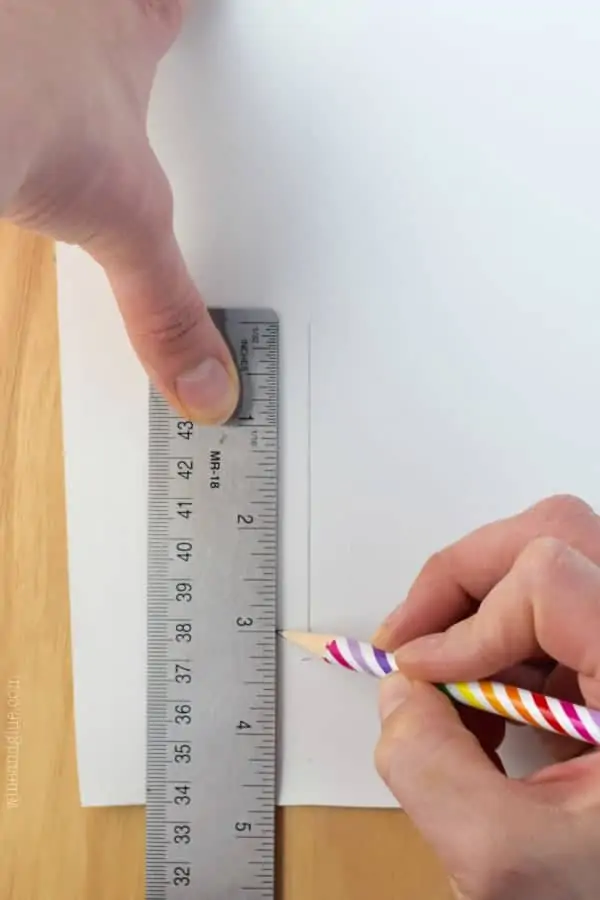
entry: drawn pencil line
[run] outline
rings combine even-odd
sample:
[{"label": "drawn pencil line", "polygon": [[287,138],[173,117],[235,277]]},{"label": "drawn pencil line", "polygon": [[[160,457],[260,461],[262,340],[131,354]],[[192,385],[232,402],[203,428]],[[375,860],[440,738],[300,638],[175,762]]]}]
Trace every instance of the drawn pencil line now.
[{"label": "drawn pencil line", "polygon": [[308,531],[307,538],[308,542],[307,551],[307,624],[308,630],[312,631],[312,323],[308,322],[307,371],[308,414],[307,431],[307,499]]}]

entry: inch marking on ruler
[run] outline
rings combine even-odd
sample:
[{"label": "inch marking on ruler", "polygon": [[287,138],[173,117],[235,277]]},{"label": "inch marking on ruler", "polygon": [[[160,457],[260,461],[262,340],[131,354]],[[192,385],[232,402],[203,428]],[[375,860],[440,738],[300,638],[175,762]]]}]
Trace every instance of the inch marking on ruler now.
[{"label": "inch marking on ruler", "polygon": [[242,383],[242,400],[235,418],[225,426],[199,427],[177,414],[154,389],[150,396],[149,475],[147,823],[147,900],[275,900],[275,817],[277,762],[277,634],[278,560],[279,330],[276,315],[268,310],[223,310],[212,313],[237,361]]}]

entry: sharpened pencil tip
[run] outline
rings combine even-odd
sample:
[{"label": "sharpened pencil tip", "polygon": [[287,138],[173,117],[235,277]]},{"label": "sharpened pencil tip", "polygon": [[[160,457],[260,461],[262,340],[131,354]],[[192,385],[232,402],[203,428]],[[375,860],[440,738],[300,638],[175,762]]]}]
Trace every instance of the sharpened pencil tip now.
[{"label": "sharpened pencil tip", "polygon": [[323,656],[327,643],[334,638],[331,636],[288,630],[283,630],[281,633],[282,638],[288,642],[306,650],[314,655]]}]

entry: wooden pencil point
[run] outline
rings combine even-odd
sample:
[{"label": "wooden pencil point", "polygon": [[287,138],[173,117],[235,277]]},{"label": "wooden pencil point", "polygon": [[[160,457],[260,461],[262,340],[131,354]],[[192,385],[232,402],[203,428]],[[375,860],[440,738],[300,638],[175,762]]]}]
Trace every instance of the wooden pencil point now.
[{"label": "wooden pencil point", "polygon": [[317,656],[323,656],[325,652],[327,644],[333,640],[335,636],[318,634],[307,632],[284,630],[280,634],[285,640]]}]

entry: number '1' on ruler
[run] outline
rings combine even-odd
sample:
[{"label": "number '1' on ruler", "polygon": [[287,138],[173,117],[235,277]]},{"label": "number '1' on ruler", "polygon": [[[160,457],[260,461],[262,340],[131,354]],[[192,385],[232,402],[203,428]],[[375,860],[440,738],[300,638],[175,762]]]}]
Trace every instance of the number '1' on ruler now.
[{"label": "number '1' on ruler", "polygon": [[156,391],[151,390],[149,452],[148,697],[147,770],[147,900],[274,900],[275,849],[277,685],[276,640],[278,581],[278,462],[279,332],[276,314],[263,310],[225,310],[212,312],[234,355],[243,387],[239,411],[226,426],[200,427],[178,415]]}]

